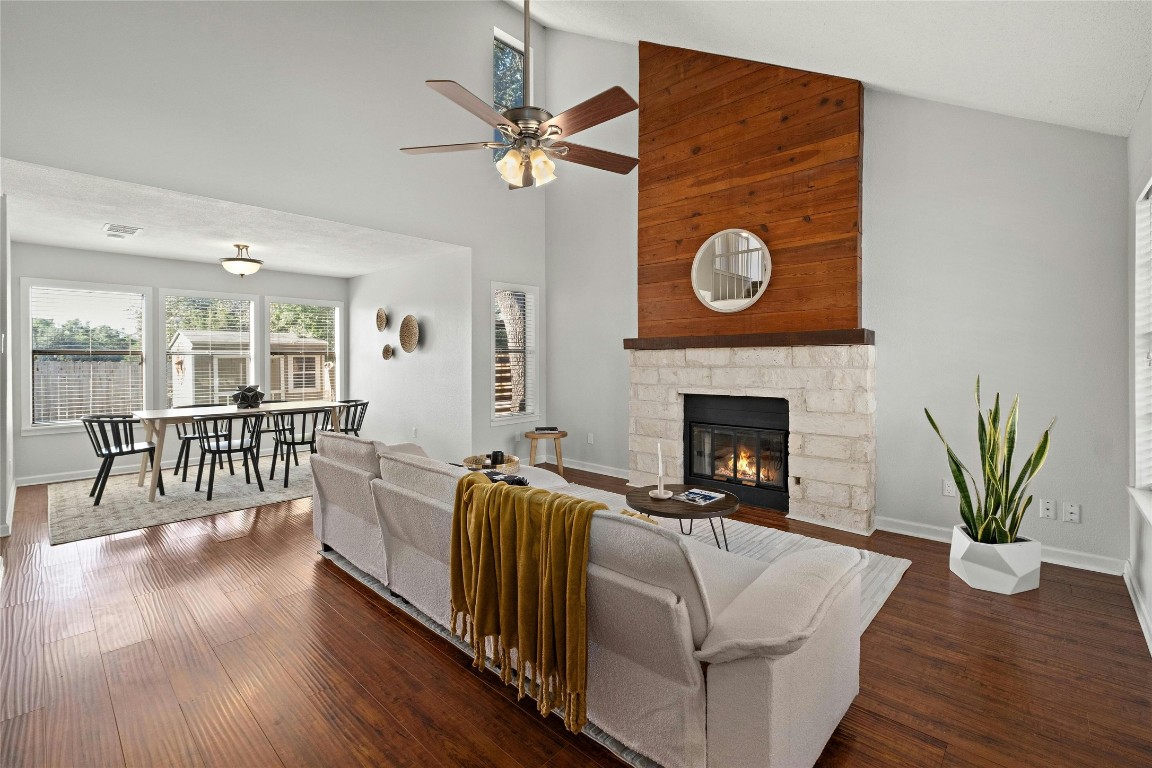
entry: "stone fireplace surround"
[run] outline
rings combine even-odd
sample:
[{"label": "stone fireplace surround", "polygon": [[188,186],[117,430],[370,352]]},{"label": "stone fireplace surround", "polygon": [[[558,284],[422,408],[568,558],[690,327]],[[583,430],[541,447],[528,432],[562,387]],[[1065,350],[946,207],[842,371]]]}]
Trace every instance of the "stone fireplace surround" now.
[{"label": "stone fireplace surround", "polygon": [[875,489],[875,346],[868,344],[834,346],[721,347],[676,349],[630,349],[629,485],[637,486],[656,484],[657,442],[662,446],[667,481],[675,483],[683,480],[683,394],[703,394],[783,398],[789,402],[789,517],[867,535],[874,529]]}]

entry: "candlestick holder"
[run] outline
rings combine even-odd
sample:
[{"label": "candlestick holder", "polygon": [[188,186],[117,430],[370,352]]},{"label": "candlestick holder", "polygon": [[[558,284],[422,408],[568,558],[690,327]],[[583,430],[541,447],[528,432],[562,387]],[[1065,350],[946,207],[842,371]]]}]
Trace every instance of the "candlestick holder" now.
[{"label": "candlestick holder", "polygon": [[666,500],[672,497],[673,492],[664,488],[664,475],[659,473],[658,478],[657,488],[653,490],[649,491],[649,496],[654,499],[662,500]]}]

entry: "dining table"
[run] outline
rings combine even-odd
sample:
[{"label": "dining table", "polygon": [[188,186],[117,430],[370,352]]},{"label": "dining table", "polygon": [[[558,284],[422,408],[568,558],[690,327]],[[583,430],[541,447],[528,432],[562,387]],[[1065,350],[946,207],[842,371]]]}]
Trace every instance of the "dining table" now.
[{"label": "dining table", "polygon": [[[207,405],[200,407],[189,407],[132,411],[133,417],[139,420],[144,428],[145,440],[155,444],[153,469],[149,483],[148,500],[153,503],[156,499],[158,479],[162,471],[161,464],[167,429],[170,424],[190,423],[197,416],[245,416],[259,414],[287,414],[307,412],[325,409],[331,412],[331,424],[339,425],[345,403],[325,400],[305,400],[299,401],[269,403],[250,408],[240,408],[235,405]],[[149,468],[149,458],[146,452],[142,457],[137,485],[143,487]]]}]

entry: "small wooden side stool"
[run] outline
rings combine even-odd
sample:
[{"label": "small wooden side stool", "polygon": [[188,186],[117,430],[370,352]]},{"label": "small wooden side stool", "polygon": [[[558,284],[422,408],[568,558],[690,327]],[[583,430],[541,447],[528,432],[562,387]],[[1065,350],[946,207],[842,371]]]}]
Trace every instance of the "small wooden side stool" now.
[{"label": "small wooden side stool", "polygon": [[559,431],[555,432],[525,432],[524,437],[530,440],[529,465],[534,467],[536,458],[537,440],[543,440],[552,439],[554,443],[558,472],[563,478],[564,472],[562,457],[561,440],[569,434],[565,431]]}]

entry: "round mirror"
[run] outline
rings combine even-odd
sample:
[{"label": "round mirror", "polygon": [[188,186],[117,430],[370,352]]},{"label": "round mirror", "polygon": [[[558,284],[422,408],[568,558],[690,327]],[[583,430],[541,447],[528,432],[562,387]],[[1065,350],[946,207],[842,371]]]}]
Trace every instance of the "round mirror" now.
[{"label": "round mirror", "polygon": [[771,258],[766,245],[753,233],[740,229],[728,229],[712,235],[698,250],[692,268],[692,285],[697,296],[703,304],[715,311],[728,313],[743,310],[755,303],[763,295],[771,276]]}]

